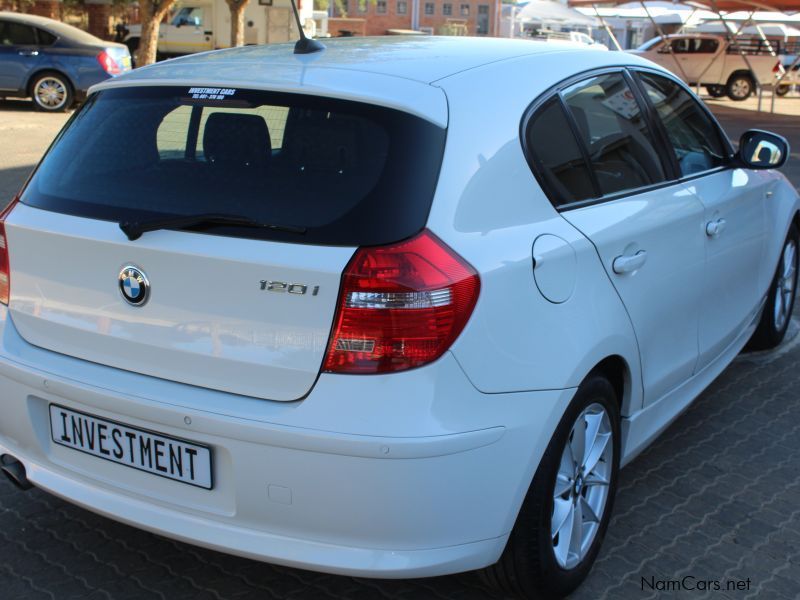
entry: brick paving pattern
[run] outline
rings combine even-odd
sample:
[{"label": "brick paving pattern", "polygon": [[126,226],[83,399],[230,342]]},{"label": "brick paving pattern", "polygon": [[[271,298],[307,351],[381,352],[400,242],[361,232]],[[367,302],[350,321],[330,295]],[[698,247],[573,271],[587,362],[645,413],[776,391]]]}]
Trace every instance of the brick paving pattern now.
[{"label": "brick paving pattern", "polygon": [[[654,598],[663,597],[800,599],[800,343],[796,312],[793,338],[773,353],[740,356],[700,398],[654,444],[622,472],[614,516],[601,554],[587,582],[573,597],[581,599]],[[0,599],[102,599],[155,598],[163,600],[248,599],[258,600],[341,599],[444,599],[463,600],[501,598],[470,574],[424,580],[381,581],[332,576],[274,566],[233,557],[178,543],[99,517],[38,490],[20,492],[3,479],[0,483]],[[678,593],[662,590],[666,582],[687,576],[697,584],[705,580],[719,581],[724,589]],[[733,591],[724,588],[729,580],[749,588]]]}]

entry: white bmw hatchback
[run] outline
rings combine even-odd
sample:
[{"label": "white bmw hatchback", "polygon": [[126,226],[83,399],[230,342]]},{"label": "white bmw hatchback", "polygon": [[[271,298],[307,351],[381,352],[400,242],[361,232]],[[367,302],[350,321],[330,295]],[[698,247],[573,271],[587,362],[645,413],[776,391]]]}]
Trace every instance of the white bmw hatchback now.
[{"label": "white bmw hatchback", "polygon": [[777,346],[789,324],[797,282],[799,195],[775,170],[789,155],[784,139],[758,130],[745,134],[737,153],[704,105],[671,73],[633,56],[522,41],[431,38],[343,39],[314,54],[293,55],[292,46],[252,47],[196,55],[140,69],[94,88],[3,217],[0,256],[0,453],[5,474],[112,518],[194,544],[280,564],[358,576],[419,577],[478,569],[519,595],[563,595],[576,587],[591,568],[609,521],[619,468],[647,446],[744,348]]}]

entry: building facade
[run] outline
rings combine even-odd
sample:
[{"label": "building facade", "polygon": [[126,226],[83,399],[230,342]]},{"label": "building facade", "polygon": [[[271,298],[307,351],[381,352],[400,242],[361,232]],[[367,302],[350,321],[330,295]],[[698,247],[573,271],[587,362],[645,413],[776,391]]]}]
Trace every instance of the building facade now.
[{"label": "building facade", "polygon": [[477,36],[498,36],[498,23],[501,0],[341,0],[342,7],[337,5],[333,10],[333,17],[345,17],[364,20],[364,31],[366,35],[381,35],[412,30],[432,34],[466,35]]}]

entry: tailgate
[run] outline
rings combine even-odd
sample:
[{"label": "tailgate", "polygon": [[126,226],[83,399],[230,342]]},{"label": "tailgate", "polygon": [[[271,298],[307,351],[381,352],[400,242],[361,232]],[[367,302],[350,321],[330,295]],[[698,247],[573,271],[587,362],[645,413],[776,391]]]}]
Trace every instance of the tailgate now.
[{"label": "tailgate", "polygon": [[[333,319],[342,271],[355,249],[282,243],[171,231],[152,232],[130,243],[115,223],[82,218],[41,210],[20,203],[5,221],[12,268],[10,315],[21,335],[34,345],[94,362],[157,377],[238,394],[284,401],[300,399],[312,388],[320,369]],[[146,276],[150,286],[148,302],[141,306],[130,305],[119,288],[119,274],[125,265],[136,265]],[[296,285],[291,294],[279,285],[262,285],[262,280]]]}]

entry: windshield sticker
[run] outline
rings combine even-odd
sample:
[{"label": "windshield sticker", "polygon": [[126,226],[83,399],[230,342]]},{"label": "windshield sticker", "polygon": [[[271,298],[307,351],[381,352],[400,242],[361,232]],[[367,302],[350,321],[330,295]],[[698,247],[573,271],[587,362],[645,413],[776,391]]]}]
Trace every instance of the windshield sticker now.
[{"label": "windshield sticker", "polygon": [[188,94],[194,99],[223,100],[230,98],[236,93],[236,89],[197,87],[193,87],[188,89]]}]

